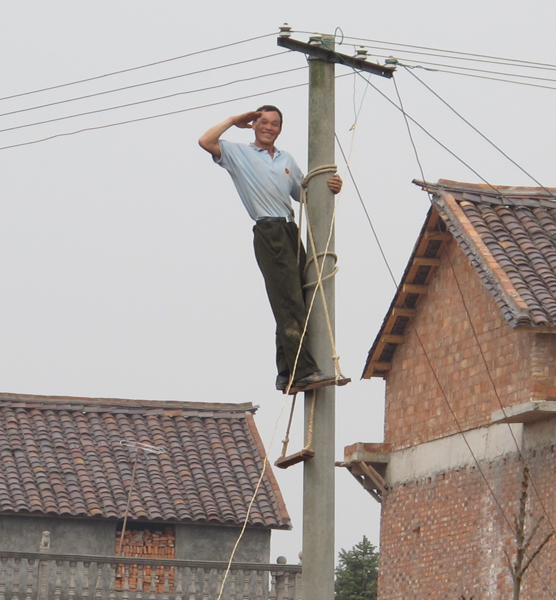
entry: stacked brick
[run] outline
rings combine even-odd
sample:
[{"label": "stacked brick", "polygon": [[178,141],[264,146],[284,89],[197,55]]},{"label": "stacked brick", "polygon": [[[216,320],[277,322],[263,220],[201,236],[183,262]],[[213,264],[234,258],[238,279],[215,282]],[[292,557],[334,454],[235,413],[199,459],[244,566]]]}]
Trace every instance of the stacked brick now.
[{"label": "stacked brick", "polygon": [[[168,527],[163,530],[154,531],[146,530],[127,530],[124,534],[121,556],[160,559],[175,559],[175,537],[174,528]],[[152,567],[144,566],[142,570],[142,591],[148,591],[152,590],[163,594],[164,588],[165,570],[163,566]],[[136,591],[138,587],[140,569],[139,565],[130,565],[129,570],[129,577],[128,581],[130,591]],[[121,591],[124,587],[125,569],[124,565],[118,565],[116,577],[116,590]],[[174,592],[174,567],[170,567],[168,574],[169,591]],[[116,539],[116,552],[118,552],[121,538],[121,532],[117,532]]]}]

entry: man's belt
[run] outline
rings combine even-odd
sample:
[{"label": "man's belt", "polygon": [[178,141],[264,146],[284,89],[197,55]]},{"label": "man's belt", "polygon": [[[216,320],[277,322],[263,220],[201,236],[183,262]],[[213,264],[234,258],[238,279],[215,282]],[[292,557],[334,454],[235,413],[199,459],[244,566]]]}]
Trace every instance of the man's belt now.
[{"label": "man's belt", "polygon": [[271,216],[267,217],[263,217],[259,219],[255,220],[257,224],[262,224],[268,222],[294,222],[295,220],[293,216],[283,217],[276,217]]}]

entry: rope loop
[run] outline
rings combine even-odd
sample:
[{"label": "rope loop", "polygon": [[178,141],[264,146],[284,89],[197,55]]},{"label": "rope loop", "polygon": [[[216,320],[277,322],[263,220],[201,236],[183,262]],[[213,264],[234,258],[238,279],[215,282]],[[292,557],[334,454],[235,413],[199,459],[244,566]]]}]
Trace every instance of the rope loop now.
[{"label": "rope loop", "polygon": [[308,184],[313,177],[326,173],[337,173],[337,165],[321,165],[323,166],[316,167],[312,169],[306,174],[301,183],[301,187],[305,190],[308,186]]},{"label": "rope loop", "polygon": [[[334,261],[335,266],[338,259],[337,254],[333,252],[329,251],[325,251],[317,254],[316,256],[312,256],[307,260],[304,271],[304,279],[306,278],[308,271],[309,266],[319,258],[323,256],[329,257],[328,256],[332,257]],[[335,276],[339,269],[338,267],[334,266],[332,272],[323,277],[321,277],[320,281],[323,282]],[[318,284],[318,280],[316,281],[308,282],[304,284],[303,289],[313,287]]]},{"label": "rope loop", "polygon": [[[300,206],[297,256],[298,264],[300,259],[302,221],[304,210],[307,218],[307,229],[312,255],[308,261],[307,266],[314,261],[317,274],[317,281],[306,285],[303,287],[313,287],[302,334],[286,391],[287,395],[293,384],[293,378],[297,365],[302,345],[307,329],[309,319],[317,293],[321,296],[332,351],[332,355],[338,379],[345,378],[341,370],[337,354],[332,326],[322,282],[336,275],[338,268],[334,267],[333,271],[324,277],[322,273],[325,261],[328,256],[332,257],[335,265],[338,255],[328,250],[332,235],[336,211],[336,203],[334,208],[327,243],[324,251],[319,253],[317,251],[307,208],[307,200],[306,189],[311,179],[318,175],[337,172],[337,165],[330,164],[317,167],[310,170],[301,182]],[[320,265],[317,259],[323,258]],[[286,438],[290,437],[287,433]]]}]

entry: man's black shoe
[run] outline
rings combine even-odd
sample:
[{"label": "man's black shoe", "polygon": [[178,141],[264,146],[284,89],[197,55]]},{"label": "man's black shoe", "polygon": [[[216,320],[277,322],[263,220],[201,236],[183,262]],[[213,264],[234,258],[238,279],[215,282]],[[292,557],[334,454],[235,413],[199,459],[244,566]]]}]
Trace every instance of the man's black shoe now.
[{"label": "man's black shoe", "polygon": [[290,373],[288,372],[282,372],[277,376],[276,381],[276,389],[280,391],[286,390],[290,377]]},{"label": "man's black shoe", "polygon": [[306,387],[310,385],[314,385],[323,384],[335,380],[335,376],[326,375],[322,372],[318,371],[308,375],[295,381],[293,387],[298,388],[302,388]]}]

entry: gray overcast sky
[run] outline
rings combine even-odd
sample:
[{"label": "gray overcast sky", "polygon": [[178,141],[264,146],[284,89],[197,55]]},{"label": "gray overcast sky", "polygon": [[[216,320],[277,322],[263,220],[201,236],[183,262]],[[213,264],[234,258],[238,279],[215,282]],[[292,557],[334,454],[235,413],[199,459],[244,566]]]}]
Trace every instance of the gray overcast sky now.
[{"label": "gray overcast sky", "polygon": [[[196,144],[200,133],[227,117],[269,102],[282,107],[286,124],[277,145],[289,151],[306,167],[307,86],[272,93],[275,88],[307,83],[305,69],[122,109],[0,133],[0,148],[67,132],[259,94],[253,98],[0,151],[1,210],[0,227],[0,390],[6,392],[195,401],[250,401],[260,406],[256,421],[268,449],[284,403],[274,388],[273,322],[251,248],[251,224],[228,177]],[[2,97],[116,71],[274,32],[286,21],[298,32],[294,37],[307,42],[309,31],[332,33],[340,26],[345,38],[339,50],[352,55],[354,37],[556,64],[553,27],[556,5],[548,1],[470,0],[464,3],[437,0],[348,3],[310,0],[262,4],[248,0],[204,2],[88,1],[2,2],[0,80]],[[347,183],[339,201],[336,242],[340,271],[337,277],[337,343],[343,370],[354,382],[337,393],[337,458],[342,459],[344,446],[359,441],[382,441],[384,383],[359,380],[365,360],[395,290],[339,153],[336,160]],[[429,204],[426,195],[410,182],[421,177],[401,114],[357,75],[337,79],[337,133],[349,157],[352,171],[396,277],[402,273]],[[306,65],[303,55],[291,53],[218,70],[206,69],[279,52],[274,36],[79,85],[0,101],[0,114],[42,104],[200,70],[201,74],[38,110],[0,117],[0,129],[207,87]],[[418,69],[413,71],[545,186],[555,186],[553,146],[556,138],[555,91]],[[493,184],[535,185],[437,100],[403,68],[395,75],[407,112]],[[350,548],[365,534],[378,545],[379,507],[346,471],[337,471],[337,547]],[[294,522],[295,531],[274,533],[272,559],[283,553],[293,563],[301,546],[301,466],[276,473]],[[415,140],[427,179],[478,182],[478,177],[414,127]],[[555,70],[524,70],[481,62],[466,66],[556,79]],[[287,421],[283,414],[270,453],[277,458]],[[374,77],[373,83],[395,101],[392,82]],[[456,65],[456,59],[421,55],[419,60]],[[227,139],[250,142],[251,132],[234,130]],[[299,412],[292,447],[301,444]],[[556,87],[556,81],[528,81]],[[350,73],[338,65],[337,76]]]}]

